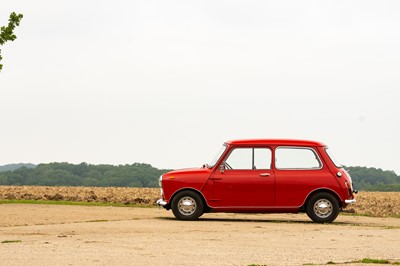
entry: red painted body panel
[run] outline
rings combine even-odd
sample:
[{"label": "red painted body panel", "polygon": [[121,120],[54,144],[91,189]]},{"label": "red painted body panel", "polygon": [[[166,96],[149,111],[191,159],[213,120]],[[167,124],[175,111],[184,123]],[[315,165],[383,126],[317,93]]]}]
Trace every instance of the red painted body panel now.
[{"label": "red painted body panel", "polygon": [[[167,204],[168,209],[172,198],[179,191],[189,189],[196,191],[201,194],[210,210],[214,211],[245,212],[299,212],[309,196],[316,191],[330,191],[337,199],[342,207],[346,207],[345,200],[355,198],[351,187],[350,190],[351,178],[344,169],[335,166],[325,151],[326,145],[320,142],[297,140],[273,139],[259,139],[255,140],[237,140],[225,142],[227,148],[213,168],[203,168],[187,169],[169,172],[162,176],[163,199]],[[220,166],[225,160],[232,149],[238,147],[265,147],[272,150],[271,169],[265,170],[228,170],[220,171]],[[280,170],[275,167],[275,151],[277,147],[307,147],[315,152],[322,164],[321,169],[302,169]],[[339,171],[343,175],[340,177],[336,176]]]},{"label": "red painted body panel", "polygon": [[338,186],[336,179],[332,178],[332,174],[322,170],[276,170],[276,205],[284,207],[297,206],[302,206],[305,201],[307,197],[311,192],[321,188],[328,189],[332,191],[336,191]]},{"label": "red painted body panel", "polygon": [[[274,187],[275,181],[274,172],[271,170],[226,170],[222,173],[219,171],[214,171],[213,180],[214,193],[212,198],[209,203],[215,208],[219,208],[223,207],[227,208],[252,207],[258,208],[267,206],[271,207],[275,206],[274,199]],[[269,176],[263,176],[263,174],[269,174]]]},{"label": "red painted body panel", "polygon": [[[212,172],[212,169],[204,168],[193,168],[189,169],[185,169],[173,171],[167,173],[163,175],[163,181],[162,179],[163,189],[165,199],[169,199],[177,192],[183,189],[193,189],[197,191],[202,191],[208,179]],[[205,196],[209,197],[213,196],[211,194],[206,192]],[[212,188],[207,188],[212,194]]]}]

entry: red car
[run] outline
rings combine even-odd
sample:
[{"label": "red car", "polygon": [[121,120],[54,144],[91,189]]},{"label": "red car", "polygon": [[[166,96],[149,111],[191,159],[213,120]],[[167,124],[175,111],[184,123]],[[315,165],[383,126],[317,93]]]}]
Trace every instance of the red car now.
[{"label": "red car", "polygon": [[195,220],[204,213],[211,212],[273,213],[292,213],[305,212],[315,222],[323,223],[334,221],[341,210],[348,205],[356,202],[350,175],[332,157],[327,146],[321,142],[298,140],[270,139],[255,139],[253,140],[235,140],[224,143],[223,147],[213,161],[198,168],[172,171],[160,176],[161,198],[157,204],[173,212],[176,218],[183,220]]}]

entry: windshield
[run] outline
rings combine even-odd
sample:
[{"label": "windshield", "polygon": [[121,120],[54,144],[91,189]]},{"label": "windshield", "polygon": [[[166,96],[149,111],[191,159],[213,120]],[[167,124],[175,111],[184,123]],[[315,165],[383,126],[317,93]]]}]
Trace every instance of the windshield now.
[{"label": "windshield", "polygon": [[343,167],[341,163],[338,163],[340,162],[336,160],[336,159],[332,154],[329,148],[327,147],[325,148],[326,152],[330,158],[333,163],[334,163],[336,167],[340,168]]},{"label": "windshield", "polygon": [[217,162],[226,149],[228,147],[224,144],[220,149],[219,151],[213,159],[208,165],[207,163],[207,167],[210,168],[214,167]]}]

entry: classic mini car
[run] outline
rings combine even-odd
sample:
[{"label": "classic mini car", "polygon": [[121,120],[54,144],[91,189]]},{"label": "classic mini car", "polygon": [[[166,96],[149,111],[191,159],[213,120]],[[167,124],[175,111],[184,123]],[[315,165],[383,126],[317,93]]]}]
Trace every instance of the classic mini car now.
[{"label": "classic mini car", "polygon": [[253,140],[236,140],[226,142],[214,160],[200,168],[171,171],[160,176],[161,198],[156,203],[168,210],[172,209],[173,213],[177,219],[186,220],[195,220],[204,213],[211,212],[276,213],[294,213],[305,212],[315,222],[323,223],[334,221],[341,210],[350,204],[356,203],[351,177],[345,170],[332,156],[327,146],[321,142],[298,140],[270,139],[257,139]]}]

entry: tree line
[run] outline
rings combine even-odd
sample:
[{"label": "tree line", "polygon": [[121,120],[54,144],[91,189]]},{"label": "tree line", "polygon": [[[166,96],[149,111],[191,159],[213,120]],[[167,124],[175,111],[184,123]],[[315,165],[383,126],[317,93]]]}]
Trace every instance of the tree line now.
[{"label": "tree line", "polygon": [[[0,185],[27,185],[50,186],[89,186],[106,187],[110,186],[123,187],[158,187],[158,179],[160,175],[168,171],[167,169],[158,169],[148,164],[140,163],[136,163],[128,165],[93,165],[85,163],[77,164],[59,163],[44,164],[34,165],[28,164],[0,166]],[[393,171],[386,171],[371,167],[346,167],[353,180],[354,188],[363,191],[400,191],[400,177]]]},{"label": "tree line", "polygon": [[112,186],[121,187],[158,187],[158,177],[169,170],[158,169],[148,164],[136,163],[129,165],[93,165],[85,163],[78,164],[60,163],[50,163],[48,164],[40,164],[33,168],[29,168],[24,166],[15,170],[0,172],[0,185],[16,185],[55,186],[85,186],[108,187]]},{"label": "tree line", "polygon": [[356,166],[358,167],[345,167],[349,172],[349,173],[352,178],[355,189],[363,191],[400,191],[400,176],[397,176],[394,171],[389,171],[376,168],[372,167],[362,167]]}]

